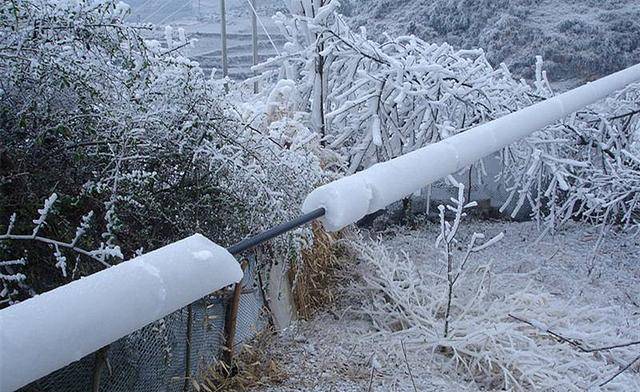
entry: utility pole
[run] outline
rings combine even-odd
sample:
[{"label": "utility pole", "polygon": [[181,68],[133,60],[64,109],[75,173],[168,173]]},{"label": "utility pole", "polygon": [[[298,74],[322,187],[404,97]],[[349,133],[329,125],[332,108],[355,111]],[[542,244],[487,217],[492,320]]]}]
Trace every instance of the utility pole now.
[{"label": "utility pole", "polygon": [[[252,37],[253,62],[254,66],[258,64],[258,36],[257,21],[256,0],[250,0],[251,10],[251,15]],[[254,92],[256,95],[259,91],[259,87],[257,79],[254,83]]]},{"label": "utility pole", "polygon": [[[226,9],[225,0],[220,0],[221,23],[221,27],[222,59],[223,77],[227,78],[228,74],[228,67],[227,48],[226,15]],[[227,86],[226,82],[224,86]]]}]

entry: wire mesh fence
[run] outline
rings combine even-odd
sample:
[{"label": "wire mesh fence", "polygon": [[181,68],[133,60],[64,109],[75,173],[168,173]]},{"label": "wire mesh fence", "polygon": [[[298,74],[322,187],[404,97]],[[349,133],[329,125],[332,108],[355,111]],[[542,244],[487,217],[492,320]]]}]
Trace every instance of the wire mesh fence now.
[{"label": "wire mesh fence", "polygon": [[[113,343],[108,346],[22,388],[19,392],[84,392],[88,391],[103,392],[183,392],[192,390],[191,377],[196,378],[221,356],[225,343],[224,328],[227,303],[231,298],[220,293],[216,293],[199,300]],[[258,285],[256,261],[255,257],[250,257],[244,275],[236,325],[235,346],[252,338],[268,324],[263,311],[265,300]]]}]

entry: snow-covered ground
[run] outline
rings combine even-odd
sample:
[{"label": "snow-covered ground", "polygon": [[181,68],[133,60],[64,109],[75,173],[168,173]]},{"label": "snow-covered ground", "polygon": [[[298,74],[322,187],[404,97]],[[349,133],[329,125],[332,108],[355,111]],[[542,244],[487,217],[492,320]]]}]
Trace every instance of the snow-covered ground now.
[{"label": "snow-covered ground", "polygon": [[[498,298],[521,289],[529,284],[555,301],[568,304],[573,310],[585,305],[591,309],[603,309],[610,311],[605,322],[624,340],[639,340],[640,304],[640,263],[640,240],[626,236],[610,237],[594,255],[593,251],[599,233],[596,229],[572,223],[554,236],[541,238],[534,222],[516,223],[500,221],[472,220],[461,226],[460,236],[462,244],[476,231],[492,236],[504,231],[504,239],[476,256],[479,262],[492,263],[491,286]],[[339,301],[310,321],[301,321],[280,334],[268,355],[282,366],[288,376],[284,384],[259,389],[263,391],[295,391],[299,390],[330,391],[394,390],[403,391],[446,391],[479,390],[479,385],[465,380],[463,375],[444,371],[429,350],[420,352],[419,346],[407,347],[405,361],[398,339],[390,335],[376,334],[379,330],[362,311],[372,299],[362,295],[363,276],[373,273],[370,264],[361,260],[344,265],[350,280],[346,281]],[[442,252],[433,246],[440,229],[437,224],[427,224],[416,230],[392,227],[383,232],[364,233],[365,243],[374,244],[380,241],[392,252],[412,260],[425,273],[440,273]],[[592,379],[584,380],[587,384],[604,380],[631,360],[628,352],[612,352],[607,369],[593,369]],[[623,375],[629,383],[618,390],[630,391],[640,383],[640,368],[636,364]],[[581,329],[587,327],[575,325],[569,334],[585,339],[584,344],[593,347],[604,343]],[[545,333],[513,320],[508,326],[524,331],[534,338],[544,337]],[[559,320],[541,319],[550,329],[567,330]],[[577,353],[578,358],[593,356],[598,354]],[[540,346],[546,344],[540,339]]]}]

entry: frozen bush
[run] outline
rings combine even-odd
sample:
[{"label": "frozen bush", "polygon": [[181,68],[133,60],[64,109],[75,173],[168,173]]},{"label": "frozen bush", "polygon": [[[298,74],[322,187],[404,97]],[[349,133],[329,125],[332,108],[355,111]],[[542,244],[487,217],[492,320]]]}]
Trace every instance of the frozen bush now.
[{"label": "frozen bush", "polygon": [[[124,23],[128,7],[114,0],[92,1],[19,0],[0,4],[0,76],[0,133],[0,183],[3,199],[0,208],[0,228],[16,235],[30,234],[34,225],[31,221],[46,198],[55,192],[57,198],[38,227],[38,236],[75,246],[55,248],[51,242],[19,240],[0,236],[0,261],[23,260],[19,263],[0,264],[1,280],[2,304],[20,300],[104,268],[104,264],[78,251],[118,249],[103,260],[108,265],[199,232],[218,243],[229,245],[249,234],[271,226],[297,213],[301,199],[322,177],[319,162],[304,139],[288,146],[271,138],[268,130],[251,128],[241,115],[242,110],[230,102],[237,93],[226,94],[221,81],[206,77],[198,64],[182,56],[182,48],[190,42],[178,31],[167,29],[164,43],[142,38],[149,26]],[[276,254],[296,254],[303,232],[276,242],[272,248]],[[82,227],[82,235],[77,236],[76,227]]]},{"label": "frozen bush", "polygon": [[[363,299],[364,305],[358,312],[373,324],[374,331],[362,338],[383,354],[382,361],[395,363],[394,371],[385,375],[391,380],[406,378],[406,373],[396,370],[406,367],[418,374],[437,372],[456,381],[466,380],[471,390],[497,390],[520,391],[526,390],[565,391],[599,390],[616,391],[636,390],[640,385],[640,376],[635,366],[620,371],[637,359],[637,333],[633,326],[638,323],[638,315],[629,314],[615,307],[600,308],[577,300],[565,301],[549,293],[530,280],[530,275],[495,271],[486,260],[490,250],[485,253],[479,233],[474,233],[469,240],[471,247],[457,245],[443,247],[443,257],[435,259],[413,258],[393,251],[380,242],[366,243],[359,241],[353,244],[366,268],[362,281],[356,288],[357,297]],[[459,215],[452,210],[454,217],[443,219],[445,229],[439,239],[440,243],[452,233]],[[483,247],[469,257],[469,250],[474,247]],[[388,381],[395,386],[404,380]],[[459,210],[454,202],[452,209]]]},{"label": "frozen bush", "polygon": [[[330,150],[343,160],[348,174],[404,154],[555,95],[541,57],[536,57],[532,83],[515,79],[506,66],[492,67],[481,49],[457,50],[447,44],[431,44],[413,36],[385,37],[381,42],[371,39],[364,28],[353,31],[336,11],[338,3],[328,2],[315,13],[312,2],[306,1],[308,11],[295,12],[290,16],[277,15],[276,19],[288,41],[282,54],[256,67],[262,73],[261,78],[271,80],[275,87],[264,94],[272,94],[284,85],[299,100],[288,103],[288,110],[315,130],[324,151]],[[611,222],[624,230],[638,227],[640,206],[636,193],[640,159],[635,151],[640,113],[636,104],[640,86],[636,84],[599,103],[584,109],[503,150],[501,155],[502,169],[498,176],[509,195],[501,210],[515,216],[525,205],[529,206],[535,219],[546,224],[542,228],[552,231],[568,220],[579,219],[602,225],[604,233]],[[474,181],[481,182],[485,171],[482,160],[476,165]],[[505,16],[502,20],[507,28],[520,16]]]}]

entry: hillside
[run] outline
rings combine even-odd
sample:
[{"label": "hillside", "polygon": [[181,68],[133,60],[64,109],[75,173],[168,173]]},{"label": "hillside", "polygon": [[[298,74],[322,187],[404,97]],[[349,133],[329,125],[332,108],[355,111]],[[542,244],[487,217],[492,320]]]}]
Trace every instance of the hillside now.
[{"label": "hillside", "polygon": [[546,63],[546,68],[552,81],[561,81],[570,79],[591,80],[640,62],[640,0],[515,0],[511,1],[475,0],[353,0],[344,2],[343,12],[350,16],[355,26],[366,26],[372,37],[387,32],[392,35],[401,34],[413,34],[428,41],[443,42],[464,48],[479,47],[485,50],[489,59],[494,65],[505,62],[515,74],[528,78],[533,77],[535,56],[542,55]]},{"label": "hillside", "polygon": [[[491,64],[506,63],[515,75],[527,78],[533,78],[535,55],[542,55],[546,63],[545,67],[552,82],[568,81],[568,85],[578,84],[585,80],[592,80],[640,62],[640,0],[517,0],[507,1],[485,0],[342,0],[341,12],[349,18],[353,27],[365,26],[372,37],[380,37],[386,32],[392,36],[400,34],[413,34],[430,42],[447,42],[455,47],[468,48],[483,47]],[[160,24],[187,25],[186,30],[201,40],[190,54],[208,70],[215,66],[219,67],[219,39],[208,35],[219,30],[219,7],[217,2],[177,2],[157,0],[129,0],[133,13],[130,20]],[[240,34],[231,45],[239,57],[231,59],[233,69],[232,76],[239,78],[247,76],[246,68],[250,65],[248,5],[245,0],[227,0],[229,30]],[[287,13],[285,0],[266,0],[257,3],[257,12],[278,45],[282,44],[281,38],[270,17],[277,11]],[[264,58],[272,56],[271,43],[263,39]]]}]

